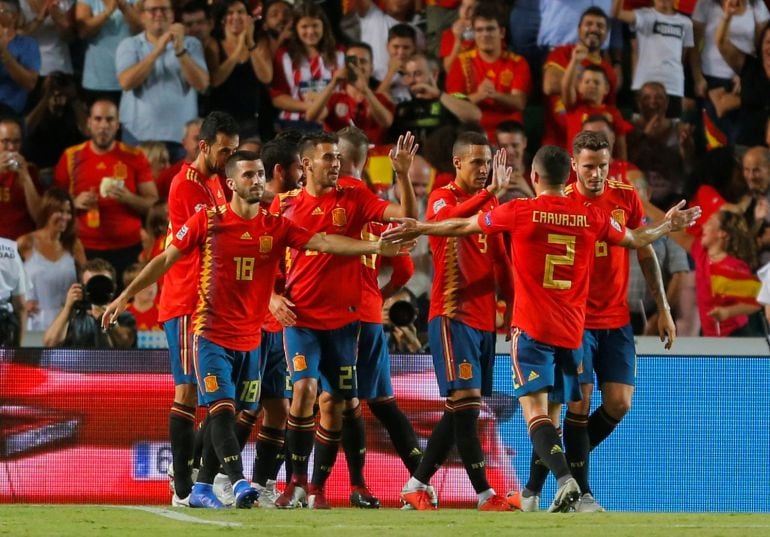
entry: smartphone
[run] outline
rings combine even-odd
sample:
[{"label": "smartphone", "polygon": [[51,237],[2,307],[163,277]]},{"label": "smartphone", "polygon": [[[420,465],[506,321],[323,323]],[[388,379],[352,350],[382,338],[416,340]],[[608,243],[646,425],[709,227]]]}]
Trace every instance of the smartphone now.
[{"label": "smartphone", "polygon": [[349,82],[356,82],[357,76],[354,70],[349,67],[352,65],[358,67],[358,57],[356,56],[349,55],[345,57],[346,66],[348,66],[347,73],[347,77]]}]

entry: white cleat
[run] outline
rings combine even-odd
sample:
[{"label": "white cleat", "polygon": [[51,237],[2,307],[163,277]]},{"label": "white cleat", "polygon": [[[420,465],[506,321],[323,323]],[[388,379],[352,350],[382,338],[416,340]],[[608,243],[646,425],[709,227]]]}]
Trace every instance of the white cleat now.
[{"label": "white cleat", "polygon": [[575,505],[575,511],[579,513],[604,512],[605,510],[594,498],[591,493],[587,493],[580,496],[580,497]]},{"label": "white cleat", "polygon": [[215,478],[213,484],[213,490],[215,495],[224,506],[231,506],[235,504],[235,498],[232,484],[228,476],[224,474],[218,473]]},{"label": "white cleat", "polygon": [[577,502],[580,497],[580,489],[574,478],[570,478],[560,487],[559,487],[547,512],[568,512]]},{"label": "white cleat", "polygon": [[252,483],[252,486],[259,491],[259,508],[275,508],[275,500],[282,494],[276,489],[276,480],[267,480],[264,487],[256,483]]},{"label": "white cleat", "polygon": [[525,497],[520,494],[519,499],[520,503],[522,512],[537,512],[541,509],[539,509],[540,495],[533,495],[529,497]]},{"label": "white cleat", "polygon": [[190,507],[189,500],[189,496],[188,496],[184,498],[180,498],[174,493],[172,497],[172,499],[171,503],[172,507],[185,507],[189,508]]}]

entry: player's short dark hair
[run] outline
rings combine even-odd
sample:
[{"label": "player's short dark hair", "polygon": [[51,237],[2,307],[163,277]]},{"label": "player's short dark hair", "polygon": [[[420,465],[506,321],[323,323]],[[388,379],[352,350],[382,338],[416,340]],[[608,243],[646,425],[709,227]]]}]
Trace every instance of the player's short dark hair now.
[{"label": "player's short dark hair", "polygon": [[520,134],[526,137],[526,129],[522,123],[514,120],[508,120],[500,122],[496,125],[495,130],[496,133],[503,133]]},{"label": "player's short dark hair", "polygon": [[206,116],[201,126],[200,139],[205,141],[210,145],[215,143],[217,134],[220,133],[229,136],[236,136],[239,132],[239,126],[233,117],[228,113],[220,111],[213,111]]},{"label": "player's short dark hair", "polygon": [[338,137],[336,133],[320,131],[315,132],[307,133],[302,139],[299,145],[299,150],[300,156],[304,158],[309,153],[313,151],[317,145],[325,143],[334,144],[338,143]]},{"label": "player's short dark hair", "polygon": [[588,131],[582,131],[573,138],[572,148],[573,154],[576,157],[582,150],[586,149],[592,151],[599,151],[605,149],[610,150],[610,143],[607,137],[604,133]]},{"label": "player's short dark hair", "polygon": [[600,73],[604,79],[605,83],[609,84],[609,80],[606,72],[602,66],[595,64],[591,64],[584,66],[580,76],[581,76],[587,72],[593,72]]},{"label": "player's short dark hair", "polygon": [[569,175],[571,167],[571,162],[569,154],[562,148],[551,145],[545,145],[540,148],[534,156],[532,165],[536,172],[545,183],[553,186],[565,184]]},{"label": "player's short dark hair", "polygon": [[183,4],[180,10],[180,14],[191,14],[196,13],[202,11],[207,19],[210,18],[210,14],[208,6],[206,2],[202,0],[189,0]]},{"label": "player's short dark hair", "polygon": [[487,0],[479,0],[473,9],[471,17],[471,23],[473,24],[477,19],[492,20],[496,21],[501,28],[506,28],[506,15],[503,11],[498,2]]},{"label": "player's short dark hair", "polygon": [[273,171],[276,164],[280,164],[283,168],[287,169],[296,161],[298,153],[298,146],[287,139],[280,139],[276,138],[268,142],[263,146],[260,157],[265,167],[266,179],[269,181],[273,179]]},{"label": "player's short dark hair", "polygon": [[581,14],[578,25],[579,26],[581,25],[585,17],[590,16],[594,16],[603,18],[608,27],[610,22],[607,13],[599,7],[595,6],[592,6],[588,8]]},{"label": "player's short dark hair", "polygon": [[357,127],[353,126],[348,126],[337,131],[342,158],[351,160],[357,165],[362,164],[366,159],[369,149],[370,141],[364,131]]},{"label": "player's short dark hair", "polygon": [[491,146],[485,134],[473,131],[466,131],[459,134],[452,148],[452,156],[455,157],[460,156],[471,146]]},{"label": "player's short dark hair", "polygon": [[414,27],[409,24],[405,23],[400,23],[393,26],[388,30],[387,39],[388,42],[395,38],[408,38],[416,43],[417,39],[417,33]]},{"label": "player's short dark hair", "polygon": [[255,161],[260,160],[259,156],[256,152],[243,150],[237,150],[228,159],[226,163],[225,170],[226,176],[229,178],[234,178],[237,171],[237,163],[243,161]]},{"label": "player's short dark hair", "polygon": [[369,55],[370,60],[373,59],[373,51],[372,47],[368,43],[361,41],[351,42],[347,47],[347,51],[353,48],[357,48],[367,50]]}]

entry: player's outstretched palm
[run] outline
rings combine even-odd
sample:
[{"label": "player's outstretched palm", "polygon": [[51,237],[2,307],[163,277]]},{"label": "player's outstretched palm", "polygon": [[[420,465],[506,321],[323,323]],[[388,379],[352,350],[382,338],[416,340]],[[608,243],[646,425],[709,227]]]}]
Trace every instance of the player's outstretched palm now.
[{"label": "player's outstretched palm", "polygon": [[666,212],[665,219],[671,222],[672,226],[672,231],[681,231],[693,225],[701,215],[702,211],[700,205],[686,209],[682,209],[687,201],[682,200]]},{"label": "player's outstretched palm", "polygon": [[384,242],[400,245],[407,242],[414,240],[421,235],[418,226],[419,222],[415,219],[409,218],[394,218],[390,221],[400,224],[398,226],[390,227],[383,232],[380,239]]},{"label": "player's outstretched palm", "polygon": [[407,177],[410,168],[419,146],[415,141],[415,137],[409,130],[404,134],[399,136],[397,142],[391,150],[389,154],[393,168],[396,173],[397,177]]},{"label": "player's outstretched palm", "polygon": [[503,149],[498,149],[493,158],[492,180],[488,188],[492,194],[498,196],[505,192],[511,182],[513,171],[511,167],[507,166],[507,152]]}]

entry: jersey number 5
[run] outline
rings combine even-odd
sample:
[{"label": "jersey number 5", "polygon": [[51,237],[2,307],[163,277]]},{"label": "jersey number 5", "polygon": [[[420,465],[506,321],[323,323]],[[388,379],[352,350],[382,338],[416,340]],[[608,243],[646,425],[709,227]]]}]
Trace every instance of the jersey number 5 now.
[{"label": "jersey number 5", "polygon": [[570,266],[574,265],[576,237],[567,235],[553,234],[548,234],[548,244],[563,245],[567,248],[564,255],[547,254],[545,260],[545,269],[543,281],[543,287],[547,289],[554,289],[565,290],[571,288],[572,281],[568,280],[560,280],[554,279],[554,272],[557,265],[561,265]]}]

